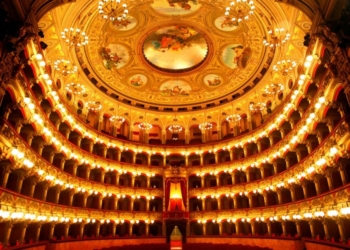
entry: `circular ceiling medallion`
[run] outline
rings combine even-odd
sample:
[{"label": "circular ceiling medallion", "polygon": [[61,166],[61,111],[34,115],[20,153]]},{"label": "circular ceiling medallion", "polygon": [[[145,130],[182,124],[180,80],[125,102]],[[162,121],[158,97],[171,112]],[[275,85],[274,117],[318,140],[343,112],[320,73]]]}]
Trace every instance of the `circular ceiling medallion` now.
[{"label": "circular ceiling medallion", "polygon": [[163,27],[154,31],[147,36],[143,43],[143,47],[142,48],[144,57],[149,64],[155,68],[165,72],[177,73],[178,72],[187,72],[196,68],[204,62],[208,54],[208,44],[203,34],[200,32],[184,25],[174,25],[172,26]]}]

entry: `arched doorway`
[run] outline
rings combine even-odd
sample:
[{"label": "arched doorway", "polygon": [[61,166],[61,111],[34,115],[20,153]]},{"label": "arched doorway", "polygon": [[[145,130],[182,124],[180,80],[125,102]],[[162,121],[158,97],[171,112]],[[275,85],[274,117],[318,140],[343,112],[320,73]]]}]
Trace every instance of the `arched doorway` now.
[{"label": "arched doorway", "polygon": [[175,228],[176,226],[177,228],[182,237],[182,243],[186,243],[186,230],[187,220],[183,219],[179,220],[167,220],[166,223],[166,242],[169,243],[171,242],[171,236]]},{"label": "arched doorway", "polygon": [[170,236],[170,250],[181,250],[182,248],[182,241],[183,237],[177,226],[175,226]]}]

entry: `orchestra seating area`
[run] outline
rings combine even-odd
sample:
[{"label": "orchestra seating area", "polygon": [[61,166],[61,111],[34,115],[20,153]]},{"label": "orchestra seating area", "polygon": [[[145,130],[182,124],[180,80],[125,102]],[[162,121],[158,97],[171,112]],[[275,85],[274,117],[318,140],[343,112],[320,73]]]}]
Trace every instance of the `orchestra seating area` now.
[{"label": "orchestra seating area", "polygon": [[[97,249],[95,250],[167,250],[170,248],[169,244],[139,244],[141,245],[136,245],[118,246],[112,246],[107,248]],[[197,248],[193,248],[191,249],[195,249]]]},{"label": "orchestra seating area", "polygon": [[233,245],[229,244],[218,244],[198,243],[186,243],[188,244],[183,244],[183,245],[182,249],[185,250],[217,250],[217,249],[224,250],[271,250],[271,248],[263,247],[252,246],[237,244]]}]

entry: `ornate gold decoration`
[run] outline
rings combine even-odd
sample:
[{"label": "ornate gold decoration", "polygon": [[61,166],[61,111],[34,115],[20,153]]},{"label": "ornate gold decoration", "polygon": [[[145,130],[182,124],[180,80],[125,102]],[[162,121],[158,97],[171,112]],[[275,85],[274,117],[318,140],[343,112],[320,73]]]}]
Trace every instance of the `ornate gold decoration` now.
[{"label": "ornate gold decoration", "polygon": [[121,0],[100,0],[98,6],[98,11],[101,17],[107,20],[113,21],[116,20],[120,21],[125,19],[126,18],[128,13],[127,4],[123,3],[121,3]]},{"label": "ornate gold decoration", "polygon": [[57,72],[63,76],[68,76],[66,75],[77,73],[78,71],[78,67],[72,64],[69,60],[61,59],[60,60],[56,60],[54,63],[54,67]]},{"label": "ornate gold decoration", "polygon": [[273,70],[277,72],[281,72],[282,74],[282,75],[286,76],[291,73],[292,70],[297,66],[297,62],[293,60],[289,59],[285,60],[278,61],[274,66],[273,64]]},{"label": "ornate gold decoration", "polygon": [[66,86],[66,90],[70,93],[72,93],[76,95],[80,95],[86,92],[86,89],[84,85],[80,83],[76,83],[72,82],[73,83],[68,83]]},{"label": "ornate gold decoration", "polygon": [[290,38],[290,34],[284,29],[286,28],[278,28],[272,29],[274,28],[268,28],[268,33],[269,37],[265,38],[267,37],[264,38],[263,43],[265,46],[274,47],[278,47],[284,45]]},{"label": "ornate gold decoration", "polygon": [[233,0],[230,2],[230,6],[225,9],[226,10],[225,15],[231,17],[232,17],[232,21],[240,23],[240,22],[248,20],[253,14],[255,9],[254,1],[252,0]]},{"label": "ornate gold decoration", "polygon": [[65,28],[64,31],[61,32],[61,38],[70,46],[79,46],[77,47],[83,46],[88,44],[89,39],[85,32],[83,32],[78,28]]}]

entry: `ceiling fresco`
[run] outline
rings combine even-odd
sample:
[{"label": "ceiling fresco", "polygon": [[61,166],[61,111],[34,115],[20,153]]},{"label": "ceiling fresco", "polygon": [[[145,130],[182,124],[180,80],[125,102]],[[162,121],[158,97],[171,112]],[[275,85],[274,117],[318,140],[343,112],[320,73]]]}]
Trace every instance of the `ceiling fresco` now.
[{"label": "ceiling fresco", "polygon": [[[267,68],[281,57],[299,57],[305,52],[302,43],[303,36],[310,27],[307,18],[294,8],[282,7],[273,1],[268,1],[269,8],[262,1],[256,1],[257,9],[248,21],[238,23],[224,15],[224,7],[227,3],[222,1],[176,0],[156,0],[139,3],[128,1],[129,13],[126,19],[121,20],[107,21],[98,15],[96,2],[87,0],[64,5],[46,14],[39,23],[45,34],[45,41],[50,47],[48,54],[52,61],[66,57],[81,67],[80,82],[86,82],[87,88],[96,86],[108,95],[112,94],[120,99],[126,99],[151,105],[175,106],[192,105],[218,100],[226,96],[243,95],[249,89],[266,81],[264,77]],[[287,25],[291,32],[291,42],[283,47],[273,49],[263,46],[263,40],[267,31],[266,27],[271,23],[273,13],[276,24]],[[67,48],[57,35],[57,31],[71,26],[82,27],[89,37],[89,45],[77,49]],[[104,99],[96,90],[87,93],[87,99],[92,93],[99,98]]]},{"label": "ceiling fresco", "polygon": [[158,29],[148,35],[143,44],[143,53],[147,61],[152,65],[166,72],[173,72],[175,73],[179,71],[183,72],[195,68],[205,60],[208,52],[208,45],[203,35],[199,32],[186,26],[176,25],[178,26],[169,26]]},{"label": "ceiling fresco", "polygon": [[[262,43],[263,34],[260,28],[258,20],[252,20],[248,25],[228,22],[222,15],[222,11],[218,9],[206,8],[204,3],[200,4],[192,1],[168,1],[174,3],[169,5],[167,1],[156,1],[147,8],[141,10],[137,13],[130,12],[131,17],[125,21],[123,25],[119,22],[107,23],[96,15],[87,31],[90,38],[90,43],[81,57],[89,62],[87,68],[96,75],[96,78],[118,93],[139,100],[151,103],[174,104],[172,103],[190,104],[218,98],[224,94],[234,91],[250,80],[260,66],[260,61],[266,57],[266,51]],[[141,83],[131,84],[128,73],[131,68],[137,74],[152,75]],[[175,16],[175,12],[182,17],[178,20],[169,20],[169,15]],[[216,71],[216,78],[210,78],[212,71]],[[182,6],[188,5],[193,6],[188,9]],[[256,35],[256,39],[252,39],[252,34]],[[138,24],[132,28],[134,23]],[[210,28],[206,25],[210,23]],[[192,13],[195,8],[196,12]]]}]

